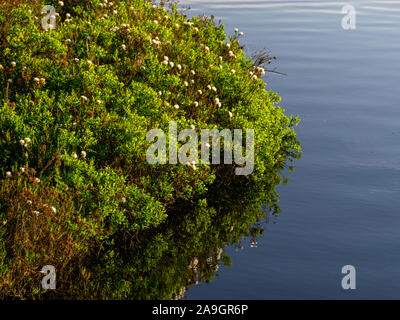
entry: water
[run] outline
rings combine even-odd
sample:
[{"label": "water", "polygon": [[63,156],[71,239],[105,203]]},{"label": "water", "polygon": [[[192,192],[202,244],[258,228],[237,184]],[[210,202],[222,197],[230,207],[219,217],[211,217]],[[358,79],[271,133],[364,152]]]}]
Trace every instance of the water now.
[{"label": "water", "polygon": [[[302,120],[297,130],[303,149],[303,157],[296,162],[296,168],[288,185],[279,188],[281,213],[278,219],[271,219],[257,245],[250,247],[249,242],[239,251],[229,247],[224,249],[232,259],[233,267],[220,267],[216,279],[207,284],[199,284],[184,294],[187,299],[365,299],[400,299],[400,147],[400,100],[398,87],[400,83],[400,1],[350,1],[356,9],[356,30],[344,30],[341,25],[343,1],[277,1],[257,0],[249,1],[227,0],[205,1],[187,0],[182,3],[191,5],[191,15],[204,13],[222,18],[228,32],[232,33],[235,26],[245,33],[244,42],[250,52],[266,48],[280,59],[271,67],[288,75],[269,74],[266,80],[268,87],[282,95],[281,105],[291,114],[299,115]],[[348,264],[354,265],[357,272],[357,290],[342,290],[341,285],[341,267]]]}]

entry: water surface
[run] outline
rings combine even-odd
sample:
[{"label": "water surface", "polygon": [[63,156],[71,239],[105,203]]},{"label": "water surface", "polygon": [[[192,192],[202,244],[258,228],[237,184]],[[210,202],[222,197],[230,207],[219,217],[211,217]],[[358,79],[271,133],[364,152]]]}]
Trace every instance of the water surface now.
[{"label": "water surface", "polygon": [[[289,184],[279,188],[281,213],[277,219],[270,219],[263,236],[257,239],[257,244],[250,244],[250,239],[244,238],[242,251],[231,247],[223,249],[232,259],[232,267],[220,267],[213,282],[198,285],[185,293],[186,299],[354,299],[367,298],[384,299],[400,298],[400,117],[400,100],[398,87],[400,83],[400,1],[350,1],[356,10],[356,30],[344,30],[341,25],[343,6],[349,3],[337,1],[307,1],[225,0],[207,1],[185,0],[182,4],[191,6],[191,14],[211,13],[222,20],[230,34],[236,26],[245,33],[244,41],[249,54],[264,47],[279,58],[272,67],[288,75],[269,74],[266,79],[268,86],[282,96],[281,104],[289,114],[299,115],[302,120],[297,130],[303,149],[303,159],[296,161],[296,169]],[[341,286],[341,267],[348,264],[354,265],[357,271],[357,290],[343,290]]]}]

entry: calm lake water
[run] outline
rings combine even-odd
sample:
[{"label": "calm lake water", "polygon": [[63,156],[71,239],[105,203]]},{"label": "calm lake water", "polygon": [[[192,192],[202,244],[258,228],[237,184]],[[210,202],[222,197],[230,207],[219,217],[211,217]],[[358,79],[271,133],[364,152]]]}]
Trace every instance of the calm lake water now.
[{"label": "calm lake water", "polygon": [[[229,34],[237,27],[246,34],[242,40],[250,53],[265,47],[279,59],[272,67],[288,75],[269,74],[266,79],[268,86],[282,96],[281,104],[289,114],[299,115],[302,120],[297,130],[303,149],[302,159],[296,161],[296,168],[288,185],[279,187],[281,212],[279,218],[271,218],[257,244],[250,247],[250,239],[243,239],[243,250],[228,247],[223,250],[232,258],[232,267],[221,267],[216,278],[212,282],[198,285],[185,293],[186,299],[321,299],[400,298],[400,90],[400,1],[350,1],[356,10],[356,30],[345,30],[341,27],[343,1],[310,1],[224,0],[208,1],[184,0],[180,5],[191,5],[193,15],[204,13],[221,18]],[[357,273],[357,290],[343,290],[341,268],[349,264],[355,266]]]}]

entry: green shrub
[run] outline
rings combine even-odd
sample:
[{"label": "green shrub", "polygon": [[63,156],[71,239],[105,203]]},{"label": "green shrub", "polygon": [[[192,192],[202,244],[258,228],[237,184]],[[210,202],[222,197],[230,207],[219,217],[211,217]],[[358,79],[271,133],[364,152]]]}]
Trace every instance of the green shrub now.
[{"label": "green shrub", "polygon": [[[65,1],[63,7],[56,0],[0,2],[0,208],[0,274],[0,296],[44,298],[37,269],[50,263],[56,267],[60,291],[66,295],[73,294],[69,286],[74,276],[84,284],[88,294],[78,293],[84,297],[127,297],[134,286],[112,276],[121,265],[125,242],[133,243],[144,233],[152,234],[152,244],[160,239],[153,232],[167,223],[166,218],[180,213],[175,209],[184,203],[195,206],[209,196],[210,187],[226,186],[237,182],[232,165],[200,165],[195,169],[185,165],[150,165],[145,158],[148,145],[146,135],[149,130],[159,128],[168,133],[169,121],[177,121],[179,130],[193,125],[197,128],[255,129],[255,169],[253,174],[240,180],[258,201],[275,198],[277,194],[271,188],[282,178],[275,173],[300,154],[300,148],[293,128],[299,120],[284,114],[284,110],[276,105],[281,99],[275,92],[265,90],[261,69],[252,59],[246,58],[237,33],[227,37],[223,26],[206,17],[193,17],[189,20],[173,6],[169,9],[138,0],[113,1],[113,5],[105,5],[101,0]],[[41,8],[46,4],[52,4],[59,14],[56,30],[45,31],[41,25]],[[94,271],[102,275],[103,284],[99,284]],[[99,271],[99,263],[108,267]],[[199,219],[206,216],[199,210]],[[140,298],[155,296],[147,293]],[[221,106],[214,102],[218,96]]]}]

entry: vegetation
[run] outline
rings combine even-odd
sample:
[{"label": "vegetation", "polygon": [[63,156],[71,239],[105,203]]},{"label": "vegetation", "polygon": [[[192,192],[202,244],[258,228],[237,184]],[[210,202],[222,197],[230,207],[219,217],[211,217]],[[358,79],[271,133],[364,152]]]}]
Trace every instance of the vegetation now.
[{"label": "vegetation", "polygon": [[[258,64],[266,60],[246,58],[239,40],[240,32],[227,36],[222,25],[207,17],[193,17],[189,19],[172,5],[167,9],[163,3],[156,6],[146,1],[130,0],[109,2],[104,0],[26,1],[0,2],[0,292],[2,298],[45,298],[50,296],[93,298],[172,298],[185,283],[175,280],[179,270],[163,269],[163,277],[155,272],[169,259],[183,259],[182,267],[200,247],[200,242],[207,238],[214,251],[239,236],[260,216],[260,210],[255,208],[262,201],[272,207],[278,196],[273,186],[283,179],[278,172],[301,153],[293,128],[299,120],[285,115],[284,110],[276,105],[281,99],[275,92],[266,91],[262,76],[265,70]],[[186,128],[255,129],[255,168],[252,176],[235,177],[233,165],[150,165],[146,160],[146,151],[150,143],[146,139],[147,132],[157,127],[168,133],[168,125],[171,120],[178,122],[178,130]],[[253,210],[238,216],[238,209],[227,210],[208,201],[221,189],[240,190],[241,194]],[[40,286],[42,265],[55,265],[57,272],[57,291],[52,293],[46,292]],[[58,15],[56,29],[45,31],[41,23],[41,10],[46,3],[55,6]],[[173,255],[171,248],[188,239],[192,241],[189,252]],[[232,234],[233,217],[242,221],[240,232]],[[229,192],[217,201],[228,205],[232,198]],[[177,288],[165,285],[172,279]],[[226,235],[216,240],[216,235],[222,232]],[[186,236],[174,234],[183,229]],[[163,284],[172,290],[160,290]]]}]

